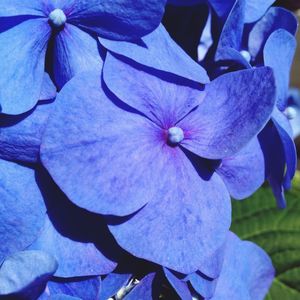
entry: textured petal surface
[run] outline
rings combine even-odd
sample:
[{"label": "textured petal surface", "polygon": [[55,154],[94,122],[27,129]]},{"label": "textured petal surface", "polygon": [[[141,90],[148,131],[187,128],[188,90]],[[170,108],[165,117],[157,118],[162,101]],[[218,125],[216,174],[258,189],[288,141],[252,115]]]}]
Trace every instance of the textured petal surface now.
[{"label": "textured petal surface", "polygon": [[234,156],[223,159],[221,165],[217,171],[224,181],[232,197],[238,200],[248,197],[254,193],[263,183],[265,179],[265,164],[263,152],[257,138],[255,138],[247,144],[243,149]]},{"label": "textured petal surface", "polygon": [[116,40],[132,40],[143,36],[154,30],[159,24],[163,16],[166,0],[142,0],[138,1],[132,0],[107,0],[103,1],[97,0],[71,0],[71,9],[68,15],[68,21],[79,26],[93,31],[103,37]]},{"label": "textured petal surface", "polygon": [[[159,160],[161,149],[161,130],[153,123],[141,116],[121,109],[108,98],[102,90],[99,75],[89,73],[77,77],[69,83],[65,87],[58,97],[56,110],[50,119],[47,127],[42,145],[42,161],[56,182],[75,204],[94,212],[105,214],[122,215],[127,215],[139,209],[156,195],[156,182],[152,181],[153,174],[158,169],[164,169],[163,161]],[[77,118],[79,112],[81,117]]]},{"label": "textured petal surface", "polygon": [[245,300],[252,299],[263,300],[271,284],[274,277],[274,269],[270,258],[264,251],[252,242],[242,241],[235,235],[231,233],[228,238],[226,253],[222,271],[218,281],[215,293],[211,299],[216,300],[241,299]]},{"label": "textured petal surface", "polygon": [[42,190],[47,208],[48,217],[46,220],[44,228],[37,240],[29,247],[32,249],[42,250],[53,255],[57,260],[59,265],[55,275],[59,277],[69,277],[90,276],[110,273],[116,266],[116,262],[109,258],[113,256],[115,244],[111,240],[107,227],[103,225],[98,215],[91,214],[73,205],[57,187],[43,170],[39,170],[37,176],[41,190]]},{"label": "textured petal surface", "polygon": [[176,125],[184,130],[185,138],[181,143],[182,146],[198,155],[206,158],[217,159],[225,158],[231,156],[236,153],[250,141],[254,136],[258,134],[270,117],[275,101],[275,90],[273,74],[271,69],[263,66],[262,68],[252,69],[229,73],[219,77],[210,84],[206,86],[205,90],[206,94],[205,98],[197,108]]},{"label": "textured petal surface", "polygon": [[56,83],[60,88],[75,75],[81,72],[88,71],[96,71],[98,68],[100,73],[103,62],[98,49],[99,45],[97,40],[91,35],[70,24],[66,24],[63,30],[56,35],[54,45],[54,75]]},{"label": "textured petal surface", "polygon": [[39,153],[43,131],[44,131],[48,117],[53,107],[53,103],[50,104],[38,105],[31,113],[22,115],[17,117],[15,116],[8,116],[2,115],[0,118],[0,157],[3,159],[22,162],[37,162],[39,159]]},{"label": "textured petal surface", "polygon": [[137,69],[108,53],[105,62],[104,71],[104,80],[109,89],[120,99],[127,104],[144,114],[159,126],[167,129],[172,126],[194,108],[202,101],[205,94],[198,90],[164,81],[142,70]]},{"label": "textured petal surface", "polygon": [[[230,206],[228,194],[219,177],[215,174],[208,179],[206,170],[196,169],[180,150],[170,148],[170,153],[165,153],[165,158],[163,162],[164,167],[163,171],[157,169],[152,175],[152,181],[156,182],[157,196],[142,209],[129,219],[122,223],[116,221],[109,227],[120,246],[135,256],[148,260],[182,273],[187,274],[203,268],[207,268],[207,257],[213,253],[223,244],[230,221]],[[209,268],[214,269],[219,266],[213,264]],[[160,174],[157,180],[154,174]]]},{"label": "textured petal surface", "polygon": [[7,258],[0,267],[0,299],[36,299],[40,291],[42,291],[46,283],[51,277],[57,269],[57,263],[53,257],[46,253],[41,251],[21,251],[23,252],[18,252]]},{"label": "textured petal surface", "polygon": [[164,27],[161,24],[157,29],[150,34],[135,42],[118,42],[102,39],[100,37],[100,42],[104,47],[113,52],[128,58],[142,65],[150,68],[150,70],[156,70],[165,72],[195,81],[204,84],[210,81],[205,69],[194,61],[173,41]]},{"label": "textured petal surface", "polygon": [[0,17],[6,17],[23,15],[40,16],[45,16],[44,11],[44,5],[43,1],[39,0],[1,0],[0,5]]},{"label": "textured petal surface", "polygon": [[257,0],[248,0],[246,1],[245,18],[245,23],[250,23],[258,21],[261,17],[263,17],[268,8],[276,1],[274,0],[263,0],[265,1]]},{"label": "textured petal surface", "polygon": [[167,279],[178,295],[182,300],[192,300],[192,296],[187,284],[187,283],[177,278],[171,271],[166,268],[164,268],[164,273]]},{"label": "textured petal surface", "polygon": [[2,73],[0,80],[0,98],[1,112],[7,114],[21,114],[33,108],[38,101],[40,96],[44,73],[44,63],[47,43],[50,36],[51,29],[46,20],[40,19],[32,19],[24,22],[0,34],[0,44],[5,46],[0,48],[0,68]]},{"label": "textured petal surface", "polygon": [[276,103],[278,108],[283,111],[287,105],[288,90],[290,77],[290,73],[293,60],[296,49],[297,44],[296,40],[292,34],[283,29],[278,29],[271,34],[266,43],[263,51],[264,59],[264,65],[272,68],[274,73],[277,92],[277,101]]},{"label": "textured petal surface", "polygon": [[255,58],[261,53],[266,42],[271,33],[278,29],[284,29],[289,32],[293,35],[296,33],[297,27],[297,20],[295,16],[289,11],[279,7],[271,7],[261,20],[258,21],[250,32],[249,37],[248,45],[249,51],[252,57]]},{"label": "textured petal surface", "polygon": [[75,278],[60,280],[56,279],[56,281],[49,281],[44,292],[40,297],[39,300],[43,300],[52,299],[61,295],[66,295],[66,300],[68,295],[70,297],[78,297],[75,299],[97,299],[100,292],[101,286],[101,277],[90,277],[88,278],[83,278],[73,279]]},{"label": "textured petal surface", "polygon": [[0,236],[3,238],[0,246],[0,262],[7,256],[17,251],[23,250],[35,240],[39,234],[44,224],[46,209],[42,196],[35,181],[35,177],[34,170],[16,164],[11,162],[0,160],[0,200]]}]

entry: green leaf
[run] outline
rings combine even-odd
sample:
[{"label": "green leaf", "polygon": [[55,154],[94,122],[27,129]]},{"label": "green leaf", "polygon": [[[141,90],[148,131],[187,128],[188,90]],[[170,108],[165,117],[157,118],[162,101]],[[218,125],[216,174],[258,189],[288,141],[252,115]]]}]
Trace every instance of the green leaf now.
[{"label": "green leaf", "polygon": [[300,300],[300,172],[298,172],[295,177],[292,190],[286,193],[287,204],[287,208],[283,210],[278,210],[270,187],[263,187],[251,197],[243,201],[233,201],[233,220],[231,230],[237,234],[242,239],[253,241],[260,246],[271,256],[276,272],[276,277],[266,298],[268,300]]}]

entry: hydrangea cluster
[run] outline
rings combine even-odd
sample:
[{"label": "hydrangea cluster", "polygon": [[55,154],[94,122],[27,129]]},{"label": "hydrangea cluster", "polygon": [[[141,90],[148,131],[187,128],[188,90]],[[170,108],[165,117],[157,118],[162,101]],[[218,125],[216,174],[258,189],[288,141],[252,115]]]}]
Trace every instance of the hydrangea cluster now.
[{"label": "hydrangea cluster", "polygon": [[[288,10],[271,6],[274,1],[242,0],[219,1],[214,0],[113,0],[0,0],[0,65],[2,72],[0,82],[0,231],[2,241],[0,247],[0,299],[59,299],[108,300],[170,299],[263,300],[273,280],[275,271],[267,254],[253,242],[241,241],[231,230],[231,199],[241,200],[250,196],[267,180],[270,184],[279,207],[285,208],[284,190],[289,189],[296,169],[296,152],[287,111],[289,95],[289,75],[296,44],[297,20]],[[175,27],[169,26],[167,18],[170,12],[183,13],[188,7],[195,11],[200,7],[199,38],[180,30],[180,21]],[[196,60],[186,53],[197,53],[197,47],[208,33],[211,44],[201,48],[204,54]],[[180,46],[171,38],[175,35]]]}]

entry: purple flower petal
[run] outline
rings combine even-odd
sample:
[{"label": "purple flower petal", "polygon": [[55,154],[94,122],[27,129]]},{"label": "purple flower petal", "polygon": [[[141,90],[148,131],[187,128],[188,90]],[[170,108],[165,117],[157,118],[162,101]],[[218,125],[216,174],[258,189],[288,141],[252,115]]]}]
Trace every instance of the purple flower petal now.
[{"label": "purple flower petal", "polygon": [[285,30],[283,29],[278,29],[272,33],[266,42],[263,52],[264,58],[264,65],[272,68],[274,73],[277,92],[277,106],[280,110],[284,110],[287,106],[288,91],[290,76],[291,67],[296,49],[297,43],[295,37]]},{"label": "purple flower petal", "polygon": [[109,39],[120,40],[132,40],[143,36],[154,30],[159,24],[162,18],[164,12],[165,0],[142,0],[138,1],[132,0],[107,0],[103,1],[97,0],[71,0],[71,10],[68,15],[69,22],[75,25],[95,32],[101,36]]},{"label": "purple flower petal", "polygon": [[54,43],[54,75],[56,83],[60,88],[75,75],[81,72],[88,71],[94,71],[98,69],[101,70],[103,62],[98,49],[99,45],[98,41],[91,35],[70,24],[66,24],[63,31],[62,29],[56,36]]},{"label": "purple flower petal", "polygon": [[207,85],[205,91],[206,95],[204,99],[198,107],[177,124],[185,133],[185,138],[181,143],[181,145],[197,155],[207,158],[214,159],[219,159],[229,157],[236,153],[250,141],[255,136],[259,133],[269,119],[274,106],[275,98],[275,90],[273,74],[271,69],[266,67],[258,68],[229,73],[219,77],[211,83]]},{"label": "purple flower petal", "polygon": [[242,299],[248,300],[253,299],[261,300],[265,297],[274,277],[274,270],[270,257],[259,247],[251,242],[245,241],[241,241],[237,236],[232,233],[230,233],[228,237],[226,253],[221,274],[218,280],[216,290],[214,295],[211,299],[213,300]]},{"label": "purple flower petal", "polygon": [[271,33],[278,29],[284,29],[289,32],[293,35],[295,35],[298,26],[296,17],[289,11],[285,9],[278,7],[271,7],[262,19],[257,22],[251,31],[249,35],[249,39],[248,44],[249,51],[252,57],[255,58],[261,53],[266,42]]},{"label": "purple flower petal", "polygon": [[40,19],[31,19],[24,22],[0,34],[0,44],[5,46],[0,48],[0,68],[2,71],[0,82],[0,88],[1,92],[0,97],[1,112],[7,114],[20,114],[29,110],[35,106],[39,99],[44,75],[44,63],[47,43],[51,33],[51,29],[46,20]]},{"label": "purple flower petal", "polygon": [[40,101],[45,100],[50,100],[55,98],[57,93],[57,90],[48,73],[45,72],[44,75],[41,90],[39,99]]},{"label": "purple flower petal", "polygon": [[144,114],[159,126],[167,129],[172,126],[194,108],[203,100],[204,94],[198,90],[164,81],[142,70],[137,69],[108,53],[107,54],[103,71],[104,75],[104,80],[109,89],[120,99],[127,104]]},{"label": "purple flower petal", "polygon": [[1,0],[0,5],[0,17],[4,17],[19,16],[21,15],[25,16],[45,16],[44,9],[44,5],[43,1],[39,0]]},{"label": "purple flower petal", "polygon": [[264,156],[261,147],[256,137],[239,152],[234,156],[223,159],[220,167],[218,168],[217,173],[221,176],[225,183],[232,197],[238,200],[248,197],[254,193],[263,183],[265,179],[265,167]]},{"label": "purple flower petal", "polygon": [[150,70],[156,70],[166,72],[170,75],[175,75],[195,81],[204,84],[210,81],[205,69],[194,61],[173,41],[164,27],[161,24],[157,29],[150,34],[135,42],[119,42],[107,40],[101,38],[99,39],[101,44],[110,51],[132,60],[137,63],[150,68]]},{"label": "purple flower petal", "polygon": [[34,171],[30,168],[24,167],[14,163],[0,160],[0,197],[1,201],[0,208],[0,234],[3,240],[0,246],[0,262],[7,256],[17,251],[23,250],[31,244],[38,236],[43,226],[46,215],[46,208],[44,204],[42,196],[35,181],[35,176]]},{"label": "purple flower petal", "polygon": [[[135,256],[154,262],[179,272],[187,274],[198,270],[202,272],[202,266],[207,270],[207,257],[211,256],[223,244],[230,221],[230,201],[226,190],[218,175],[214,174],[209,179],[204,180],[201,178],[207,176],[206,171],[200,169],[196,171],[191,163],[180,149],[176,149],[165,154],[165,159],[158,158],[164,167],[163,171],[157,170],[152,175],[152,181],[156,183],[156,197],[137,213],[123,223],[117,222],[108,226],[120,246]],[[213,272],[219,266],[212,264],[209,271]],[[155,174],[160,174],[156,179]]]}]

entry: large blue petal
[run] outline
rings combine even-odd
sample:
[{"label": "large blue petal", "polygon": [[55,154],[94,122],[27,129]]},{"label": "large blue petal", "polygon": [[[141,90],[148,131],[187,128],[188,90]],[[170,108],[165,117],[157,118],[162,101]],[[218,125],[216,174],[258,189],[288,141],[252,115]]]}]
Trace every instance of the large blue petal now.
[{"label": "large blue petal", "polygon": [[254,26],[249,35],[248,47],[251,55],[254,58],[258,57],[262,52],[265,44],[267,40],[271,33],[278,29],[284,29],[289,32],[293,35],[295,35],[297,28],[297,20],[293,13],[285,9],[278,7],[271,7],[261,20],[258,21]]},{"label": "large blue petal", "polygon": [[[218,176],[214,174],[208,180],[206,171],[200,169],[196,171],[190,161],[185,157],[183,153],[175,150],[165,153],[164,158],[156,157],[157,162],[159,159],[164,167],[161,171],[157,169],[159,176],[154,177],[156,173],[152,173],[152,181],[156,183],[156,196],[142,209],[129,219],[116,221],[108,227],[120,245],[135,256],[154,262],[179,272],[186,274],[199,270],[203,272],[208,269],[207,258],[211,255],[223,244],[230,220],[230,205],[225,187]],[[208,271],[212,274],[219,266],[213,263]],[[206,178],[204,181],[200,176]]]},{"label": "large blue petal", "polygon": [[197,272],[190,274],[188,277],[188,279],[193,287],[200,295],[206,299],[206,298],[210,298],[209,299],[214,295],[218,278],[217,279],[213,279],[209,278],[198,272]]},{"label": "large blue petal", "polygon": [[273,74],[271,69],[267,67],[258,68],[229,73],[219,77],[206,86],[204,99],[197,108],[180,121],[177,126],[181,127],[185,134],[185,138],[181,143],[181,145],[199,156],[212,159],[219,159],[229,157],[236,153],[242,148],[254,137],[259,133],[269,119],[273,109],[275,100],[275,87]]},{"label": "large blue petal", "polygon": [[148,73],[142,70],[137,69],[108,53],[107,54],[103,74],[104,80],[108,88],[122,101],[144,114],[159,126],[167,129],[175,125],[175,123],[183,117],[199,104],[203,100],[204,94],[198,90],[164,81],[155,76]]},{"label": "large blue petal", "polygon": [[225,257],[222,271],[218,280],[216,290],[214,296],[210,299],[215,300],[242,299],[247,300],[253,299],[258,300],[263,300],[272,282],[275,272],[270,258],[264,251],[252,242],[245,241],[241,241],[237,236],[232,233],[230,233],[228,237]]},{"label": "large blue petal", "polygon": [[72,23],[85,29],[92,30],[102,37],[117,40],[132,40],[143,36],[153,31],[159,24],[163,16],[166,0],[107,0],[103,1],[99,0],[72,0],[68,3],[71,8],[70,12],[68,14],[68,22]]},{"label": "large blue petal", "polygon": [[54,76],[56,83],[60,88],[75,75],[81,72],[95,70],[99,69],[99,74],[103,63],[98,49],[99,43],[97,39],[89,34],[70,24],[66,24],[63,30],[60,31],[55,37],[53,53]]},{"label": "large blue petal", "polygon": [[223,159],[221,165],[217,170],[218,174],[222,177],[232,197],[238,200],[248,197],[254,193],[263,183],[265,179],[265,165],[263,152],[258,141],[256,137],[248,143],[243,149],[234,156]]},{"label": "large blue petal", "polygon": [[44,224],[46,209],[43,199],[35,180],[34,170],[30,168],[24,167],[14,163],[0,160],[0,200],[0,233],[2,240],[0,247],[0,262],[7,256],[17,251],[23,250],[31,244],[38,236]]},{"label": "large blue petal", "polygon": [[257,0],[246,0],[245,19],[245,23],[252,23],[258,21],[259,19],[265,15],[265,13],[270,6],[276,1],[274,0],[263,0],[265,1]]},{"label": "large blue petal", "polygon": [[46,100],[50,100],[55,98],[56,96],[57,90],[55,86],[48,73],[46,71],[44,74],[43,81],[39,98],[40,101]]},{"label": "large blue petal", "polygon": [[0,5],[0,17],[7,17],[24,15],[25,16],[45,16],[44,10],[45,4],[40,0],[1,0]]},{"label": "large blue petal", "polygon": [[6,116],[4,115],[0,116],[0,158],[14,161],[34,163],[39,161],[39,154],[42,137],[49,115],[53,108],[53,103],[50,104],[38,105],[34,110],[29,113],[18,116]]},{"label": "large blue petal", "polygon": [[2,73],[0,80],[0,97],[1,113],[10,114],[14,115],[23,113],[33,108],[38,101],[40,96],[44,73],[44,63],[47,43],[51,33],[51,29],[46,19],[32,19],[24,22],[0,34],[0,44],[2,45],[0,49],[0,68]]},{"label": "large blue petal", "polygon": [[277,107],[282,111],[287,107],[288,91],[290,76],[291,67],[296,49],[297,43],[295,37],[287,31],[283,29],[278,29],[271,34],[266,42],[263,52],[264,60],[264,65],[272,68],[274,73],[277,93]]},{"label": "large blue petal", "polygon": [[0,267],[0,299],[36,299],[39,294],[43,289],[45,285],[55,272],[57,268],[57,263],[53,257],[46,253],[41,251],[21,251],[23,252],[18,252],[7,258]]},{"label": "large blue petal", "polygon": [[203,68],[189,57],[171,38],[162,24],[157,29],[150,34],[135,42],[118,42],[107,40],[100,38],[100,43],[106,48],[112,52],[119,54],[132,60],[142,65],[150,68],[150,71],[156,70],[166,72],[170,75],[175,75],[205,84],[209,82],[208,76],[204,68]]}]

